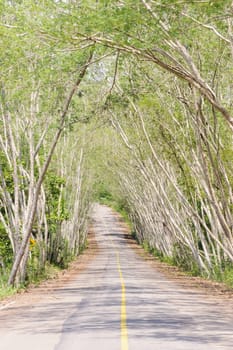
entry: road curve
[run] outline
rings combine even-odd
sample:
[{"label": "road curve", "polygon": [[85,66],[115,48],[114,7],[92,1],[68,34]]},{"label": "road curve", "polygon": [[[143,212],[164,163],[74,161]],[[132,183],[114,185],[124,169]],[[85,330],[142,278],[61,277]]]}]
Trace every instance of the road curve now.
[{"label": "road curve", "polygon": [[124,228],[117,216],[106,206],[97,205],[94,212],[94,224],[99,250],[98,254],[78,276],[50,297],[27,308],[23,308],[14,313],[4,311],[2,315],[0,309],[0,350],[60,350],[177,350],[200,350],[233,349],[233,317],[225,305],[217,304],[214,300],[205,298],[200,294],[191,290],[184,289],[167,279],[153,268],[126,243],[124,237]]}]

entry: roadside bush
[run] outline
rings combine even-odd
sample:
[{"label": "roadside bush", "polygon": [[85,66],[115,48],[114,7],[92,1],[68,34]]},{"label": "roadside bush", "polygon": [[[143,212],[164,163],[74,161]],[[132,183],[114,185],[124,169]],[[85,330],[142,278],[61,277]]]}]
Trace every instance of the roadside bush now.
[{"label": "roadside bush", "polygon": [[5,231],[5,230],[1,223],[0,224],[0,273],[1,275],[1,271],[5,269],[12,261],[13,255],[11,244],[7,234]]},{"label": "roadside bush", "polygon": [[190,272],[191,275],[196,276],[201,274],[201,272],[196,262],[190,249],[187,247],[178,243],[175,243],[173,247],[173,252],[172,256],[173,264],[179,267],[183,270],[187,272]]}]

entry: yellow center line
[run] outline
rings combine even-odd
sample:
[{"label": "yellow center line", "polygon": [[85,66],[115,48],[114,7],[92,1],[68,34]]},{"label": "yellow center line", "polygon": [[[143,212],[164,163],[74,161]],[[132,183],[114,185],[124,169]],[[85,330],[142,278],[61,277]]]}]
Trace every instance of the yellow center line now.
[{"label": "yellow center line", "polygon": [[119,252],[116,253],[117,257],[117,263],[119,275],[120,276],[121,288],[122,293],[121,294],[121,350],[128,350],[128,340],[127,323],[126,304],[126,296],[125,285],[123,276],[120,263],[120,259]]}]

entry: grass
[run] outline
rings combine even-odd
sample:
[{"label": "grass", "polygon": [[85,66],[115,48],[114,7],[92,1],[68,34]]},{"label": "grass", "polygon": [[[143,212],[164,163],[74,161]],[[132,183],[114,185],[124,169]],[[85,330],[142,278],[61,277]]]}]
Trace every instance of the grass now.
[{"label": "grass", "polygon": [[41,283],[43,281],[49,279],[55,278],[60,270],[62,270],[62,268],[51,264],[46,263],[45,268],[38,272],[36,269],[34,272],[32,270],[31,272],[28,279],[28,284],[32,284],[37,285]]},{"label": "grass", "polygon": [[230,269],[226,270],[225,270],[223,274],[223,278],[222,279],[225,284],[230,287],[233,288],[233,268]]},{"label": "grass", "polygon": [[164,256],[160,251],[155,248],[150,246],[148,242],[144,241],[141,245],[145,251],[161,261],[162,262],[167,263],[169,265],[174,266],[176,265],[173,258],[172,258],[168,256]]},{"label": "grass", "polygon": [[[62,264],[58,265],[55,265],[47,262],[43,268],[39,268],[38,258],[35,256],[31,259],[29,259],[27,270],[27,277],[25,283],[21,285],[16,288],[8,286],[8,280],[10,272],[10,267],[6,268],[4,271],[0,269],[0,300],[2,300],[20,291],[21,291],[29,286],[38,286],[42,282],[49,279],[55,279],[59,272],[60,271],[68,268],[70,263],[77,257],[70,255],[65,255]],[[79,255],[87,248],[88,243],[86,239],[83,246],[80,248]]]},{"label": "grass", "polygon": [[10,286],[9,287],[7,283],[9,275],[9,274],[6,270],[4,273],[0,273],[0,300],[4,299],[14,294],[18,291],[18,289]]},{"label": "grass", "polygon": [[56,278],[57,274],[62,269],[58,267],[53,265],[47,264],[44,270],[39,272],[40,273],[30,270],[30,265],[28,270],[29,274],[29,278],[26,282],[25,285],[21,285],[17,287],[8,286],[7,282],[8,280],[9,275],[9,271],[5,271],[5,272],[0,274],[0,300],[2,300],[19,292],[26,288],[30,285],[38,285],[45,280]]},{"label": "grass", "polygon": [[213,267],[212,271],[207,277],[207,274],[203,274],[200,270],[195,262],[190,258],[188,262],[187,259],[183,259],[182,261],[175,256],[171,257],[165,256],[159,251],[155,248],[151,247],[147,242],[143,242],[141,245],[145,251],[161,261],[171,266],[175,266],[177,267],[188,276],[196,276],[225,284],[228,287],[233,289],[233,262],[228,262],[221,268],[218,266]]},{"label": "grass", "polygon": [[215,281],[224,283],[226,285],[231,288],[233,288],[233,263],[227,263],[225,267],[224,267],[221,271],[219,267],[217,267],[214,269],[213,278]]},{"label": "grass", "polygon": [[1,286],[0,289],[0,300],[2,300],[12,295],[13,295],[18,292],[18,289],[12,287],[6,286]]}]

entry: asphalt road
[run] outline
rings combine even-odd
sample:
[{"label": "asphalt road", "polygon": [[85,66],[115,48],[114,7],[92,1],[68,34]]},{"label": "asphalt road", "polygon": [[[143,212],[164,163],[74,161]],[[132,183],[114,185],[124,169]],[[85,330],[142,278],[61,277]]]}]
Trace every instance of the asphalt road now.
[{"label": "asphalt road", "polygon": [[153,268],[126,243],[124,237],[124,228],[110,209],[104,206],[97,206],[94,215],[96,236],[99,247],[99,251],[96,257],[90,263],[73,281],[68,283],[47,299],[17,310],[15,313],[5,311],[2,315],[0,309],[0,350],[134,350],[200,350],[233,349],[233,316],[226,304],[216,303],[214,299],[208,298],[190,289],[183,289],[172,281],[168,280]]}]

